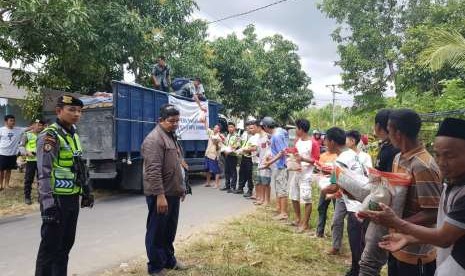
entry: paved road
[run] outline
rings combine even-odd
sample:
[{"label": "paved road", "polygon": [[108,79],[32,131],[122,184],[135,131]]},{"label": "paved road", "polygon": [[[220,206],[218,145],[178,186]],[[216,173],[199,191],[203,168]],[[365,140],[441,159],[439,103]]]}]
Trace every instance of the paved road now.
[{"label": "paved road", "polygon": [[[92,275],[109,267],[115,266],[144,254],[145,250],[144,242],[145,226],[147,211],[144,197],[140,195],[125,195],[123,196],[115,196],[98,202],[92,210],[82,209],[79,218],[76,241],[70,256],[69,275]],[[36,255],[40,239],[40,217],[38,213],[9,219],[0,219],[0,271],[2,276],[33,275]],[[181,207],[179,230],[179,236],[185,236],[209,224],[220,221],[227,217],[233,216],[251,210],[253,205],[249,201],[238,195],[227,194],[211,188],[206,188],[201,185],[197,185],[193,187],[193,196],[189,196]]]}]

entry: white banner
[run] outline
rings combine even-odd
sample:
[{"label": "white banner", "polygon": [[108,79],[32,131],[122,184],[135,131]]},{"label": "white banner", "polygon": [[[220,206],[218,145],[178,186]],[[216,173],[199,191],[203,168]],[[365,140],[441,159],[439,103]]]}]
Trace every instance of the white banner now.
[{"label": "white banner", "polygon": [[173,96],[169,95],[169,103],[174,105],[180,112],[180,119],[179,126],[177,131],[177,135],[180,140],[208,140],[208,136],[205,127],[204,123],[200,121],[200,116],[205,116],[208,125],[209,118],[208,111],[208,101],[200,103],[207,109],[206,115],[203,111],[201,111],[196,102],[189,101],[177,98]]}]

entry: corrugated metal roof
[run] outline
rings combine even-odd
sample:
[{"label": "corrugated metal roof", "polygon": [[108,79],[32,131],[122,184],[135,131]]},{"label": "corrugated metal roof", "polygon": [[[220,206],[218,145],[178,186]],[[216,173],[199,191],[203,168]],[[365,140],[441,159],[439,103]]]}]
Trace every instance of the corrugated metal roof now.
[{"label": "corrugated metal roof", "polygon": [[12,83],[11,84],[12,78],[12,73],[10,69],[5,67],[0,67],[0,98],[19,99],[23,99],[27,96],[27,92],[24,88],[19,88]]}]

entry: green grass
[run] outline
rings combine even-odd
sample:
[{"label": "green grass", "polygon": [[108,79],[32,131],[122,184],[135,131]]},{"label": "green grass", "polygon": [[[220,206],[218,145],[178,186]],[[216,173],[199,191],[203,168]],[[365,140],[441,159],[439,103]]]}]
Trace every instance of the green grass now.
[{"label": "green grass", "polygon": [[39,210],[39,206],[37,198],[38,196],[37,188],[36,184],[33,184],[32,195],[31,193],[33,205],[26,205],[24,202],[24,174],[19,172],[15,170],[16,171],[12,171],[10,182],[10,187],[5,188],[3,191],[0,191],[0,217],[5,216],[18,215],[27,213]]},{"label": "green grass", "polygon": [[[38,192],[37,183],[34,181],[31,194],[32,200],[33,205],[26,205],[24,202],[24,173],[15,170],[11,172],[10,187],[5,188],[3,191],[0,191],[0,218],[5,217],[17,215],[21,215],[33,212],[39,210],[40,208],[38,201]],[[119,192],[119,191],[101,189],[96,189],[93,193],[96,199],[101,198],[115,194]]]},{"label": "green grass", "polygon": [[[339,256],[329,256],[324,252],[331,247],[331,238],[320,238],[312,237],[308,234],[295,234],[295,227],[288,226],[283,223],[272,220],[274,213],[268,208],[259,207],[253,213],[225,222],[214,229],[206,232],[197,233],[185,241],[178,242],[176,247],[178,259],[193,267],[189,270],[182,272],[171,271],[168,275],[177,276],[216,275],[244,275],[270,276],[307,275],[341,275],[347,271],[350,258],[350,253]],[[146,258],[142,257],[120,268],[107,271],[102,275],[117,275],[121,276],[138,275],[146,275]],[[316,225],[317,213],[315,205],[312,215],[312,230]],[[330,205],[326,233],[329,233],[330,221],[332,214],[332,205]],[[313,202],[317,202],[319,194],[315,190]],[[344,252],[349,252],[346,245]]]}]

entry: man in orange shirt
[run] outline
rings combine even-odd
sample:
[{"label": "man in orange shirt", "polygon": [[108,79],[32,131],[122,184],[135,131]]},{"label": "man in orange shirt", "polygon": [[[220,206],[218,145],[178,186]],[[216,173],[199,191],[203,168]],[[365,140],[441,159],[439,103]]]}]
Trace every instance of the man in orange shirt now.
[{"label": "man in orange shirt", "polygon": [[[320,193],[318,208],[318,224],[316,232],[317,237],[324,237],[324,231],[326,223],[327,216],[327,212],[329,205],[331,201],[326,199],[326,194]],[[328,151],[324,152],[319,159],[319,164],[322,166],[326,165],[331,166],[337,157],[337,153],[333,151],[333,148],[328,147]],[[318,178],[325,177],[330,177],[329,174],[324,175],[324,171],[320,170],[320,177]]]}]

